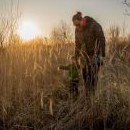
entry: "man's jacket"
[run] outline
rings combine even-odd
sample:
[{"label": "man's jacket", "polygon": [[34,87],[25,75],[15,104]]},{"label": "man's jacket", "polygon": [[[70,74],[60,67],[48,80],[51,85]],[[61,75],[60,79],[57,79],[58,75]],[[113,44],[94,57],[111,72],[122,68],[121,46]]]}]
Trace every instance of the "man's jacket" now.
[{"label": "man's jacket", "polygon": [[88,16],[84,17],[85,20],[86,18],[86,26],[81,30],[80,30],[77,28],[76,27],[75,34],[75,56],[78,57],[81,55],[85,56],[85,57],[97,55],[102,55],[100,56],[105,57],[105,38],[102,28],[99,23],[98,23],[92,18]]}]

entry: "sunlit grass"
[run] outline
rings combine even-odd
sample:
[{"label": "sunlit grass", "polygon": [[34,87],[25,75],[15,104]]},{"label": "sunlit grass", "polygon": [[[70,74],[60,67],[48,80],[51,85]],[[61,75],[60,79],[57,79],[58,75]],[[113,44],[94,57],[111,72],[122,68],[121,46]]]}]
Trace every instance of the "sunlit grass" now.
[{"label": "sunlit grass", "polygon": [[118,129],[125,126],[126,128],[129,127],[130,119],[130,101],[129,97],[130,91],[129,84],[130,86],[130,70],[129,66],[130,60],[130,41],[126,40],[121,42],[117,39],[111,39],[110,43],[106,43],[110,49],[107,49],[107,55],[106,60],[104,66],[100,71],[98,89],[95,96],[90,98],[85,98],[82,81],[80,87],[80,95],[77,101],[73,103],[68,100],[67,83],[67,77],[66,73],[57,70],[59,64],[64,64],[68,63],[68,57],[74,53],[74,43],[62,44],[47,44],[40,40],[38,41],[33,41],[33,44],[21,44],[11,45],[1,49],[0,52],[0,75],[1,73],[0,82],[0,126],[6,129],[27,129],[31,128],[38,129],[55,129],[57,130],[66,129],[66,130],[78,128],[79,129],[87,129],[88,127],[92,128],[101,126],[103,128],[113,128]]}]

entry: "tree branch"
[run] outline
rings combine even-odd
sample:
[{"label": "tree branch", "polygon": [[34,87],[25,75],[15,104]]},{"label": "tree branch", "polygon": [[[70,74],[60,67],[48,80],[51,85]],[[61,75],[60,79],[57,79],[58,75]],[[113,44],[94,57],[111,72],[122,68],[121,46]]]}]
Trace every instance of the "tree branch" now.
[{"label": "tree branch", "polygon": [[[130,0],[123,0],[123,2],[122,2],[126,7],[126,8],[130,8]],[[130,16],[130,12],[126,9],[125,10],[124,16],[125,15]]]},{"label": "tree branch", "polygon": [[128,0],[124,0],[123,3],[125,5],[128,7],[130,7],[130,1]]}]

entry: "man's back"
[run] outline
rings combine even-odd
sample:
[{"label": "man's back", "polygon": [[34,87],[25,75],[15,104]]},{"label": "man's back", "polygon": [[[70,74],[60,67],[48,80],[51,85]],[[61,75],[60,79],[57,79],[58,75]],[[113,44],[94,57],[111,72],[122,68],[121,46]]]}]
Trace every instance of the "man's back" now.
[{"label": "man's back", "polygon": [[[98,23],[92,18],[88,16],[85,16],[84,19],[86,20],[86,24],[87,25],[83,26],[82,30],[80,30],[76,29],[75,35],[76,47],[77,52],[76,53],[81,53],[86,56],[86,55],[91,56],[93,56],[95,53],[96,50],[98,54],[105,55],[105,39],[104,34],[102,30],[102,28],[99,23]],[[80,49],[80,52],[79,51]]]}]

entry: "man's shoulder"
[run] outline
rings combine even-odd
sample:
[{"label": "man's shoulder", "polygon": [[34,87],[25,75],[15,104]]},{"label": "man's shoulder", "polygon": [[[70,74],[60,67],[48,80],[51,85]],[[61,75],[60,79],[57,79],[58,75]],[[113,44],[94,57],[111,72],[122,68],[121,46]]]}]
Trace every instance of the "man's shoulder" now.
[{"label": "man's shoulder", "polygon": [[93,18],[89,16],[85,16],[84,18],[86,18],[88,23],[90,23],[96,26],[101,26],[98,21]]},{"label": "man's shoulder", "polygon": [[88,24],[89,23],[95,22],[97,21],[93,18],[89,16],[85,16],[84,18],[87,19]]}]

